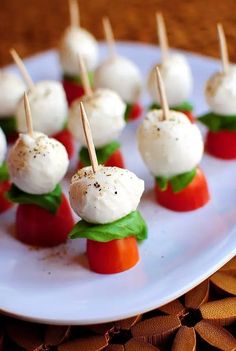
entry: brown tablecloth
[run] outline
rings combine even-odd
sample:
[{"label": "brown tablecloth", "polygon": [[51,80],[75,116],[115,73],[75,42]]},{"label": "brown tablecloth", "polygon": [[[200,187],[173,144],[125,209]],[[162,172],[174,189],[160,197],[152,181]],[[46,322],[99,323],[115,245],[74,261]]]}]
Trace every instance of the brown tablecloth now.
[{"label": "brown tablecloth", "polygon": [[[103,39],[101,20],[102,16],[108,15],[112,22],[116,38],[120,40],[132,40],[152,43],[156,43],[155,16],[155,11],[162,11],[165,17],[168,30],[170,44],[175,47],[217,57],[219,52],[216,36],[216,22],[221,21],[224,25],[227,36],[231,60],[236,62],[236,0],[230,0],[105,0],[96,0],[92,1],[80,0],[81,18],[82,25],[92,32],[99,39]],[[56,46],[63,31],[68,24],[69,19],[67,1],[63,0],[0,0],[0,66],[11,62],[8,49],[14,46],[23,57]]]}]

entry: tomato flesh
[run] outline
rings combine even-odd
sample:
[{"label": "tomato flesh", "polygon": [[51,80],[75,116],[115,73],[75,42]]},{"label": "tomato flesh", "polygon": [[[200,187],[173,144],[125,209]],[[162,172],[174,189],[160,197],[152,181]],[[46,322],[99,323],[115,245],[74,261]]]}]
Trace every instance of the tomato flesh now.
[{"label": "tomato flesh", "polygon": [[21,241],[26,244],[39,247],[50,247],[58,245],[66,241],[69,233],[73,227],[74,223],[71,210],[67,199],[63,193],[62,195],[62,201],[60,206],[56,214],[52,214],[45,209],[36,205],[32,204],[20,204],[17,209],[16,218],[16,237]]},{"label": "tomato flesh", "polygon": [[137,241],[135,237],[127,237],[127,238],[109,241],[110,242],[100,242],[89,240],[87,240],[87,255],[89,263],[90,269],[96,273],[105,274],[112,274],[122,272],[127,270],[131,268],[137,264],[139,260],[139,254],[138,250]]},{"label": "tomato flesh", "polygon": [[185,188],[178,193],[174,193],[169,182],[166,191],[162,191],[155,182],[155,189],[156,201],[162,206],[171,210],[180,212],[189,211],[195,210],[205,205],[209,201],[210,197],[207,182],[205,177],[203,173],[200,169],[197,169],[196,175],[190,184]]},{"label": "tomato flesh", "polygon": [[12,207],[13,207],[14,204],[7,199],[6,194],[8,191],[9,189],[10,191],[11,183],[8,181],[4,181],[0,182],[0,214],[6,211]]},{"label": "tomato flesh", "polygon": [[137,120],[141,115],[143,111],[143,110],[142,106],[138,103],[134,103],[136,104],[133,104],[130,112],[128,116],[127,117],[127,121],[130,122]]},{"label": "tomato flesh", "polygon": [[216,132],[208,131],[206,138],[206,144],[205,142],[206,150],[207,152],[212,155],[218,158],[229,160],[232,159],[236,159],[236,132],[234,131],[220,131]]},{"label": "tomato flesh", "polygon": [[[105,163],[105,166],[108,167],[114,167],[125,168],[124,162],[122,154],[120,150],[116,150]],[[82,169],[84,166],[82,162],[80,160],[78,164],[78,169]]]},{"label": "tomato flesh", "polygon": [[183,113],[187,116],[191,123],[194,123],[196,120],[194,116],[193,115],[192,111],[180,111]]},{"label": "tomato flesh", "polygon": [[84,95],[84,90],[81,84],[76,83],[69,80],[63,80],[62,82],[67,99],[69,106],[71,105],[73,101],[79,98]]},{"label": "tomato flesh", "polygon": [[73,157],[75,149],[74,148],[74,142],[73,137],[69,130],[67,129],[65,129],[60,132],[52,136],[52,137],[56,139],[64,145],[68,154],[69,159],[71,159]]}]

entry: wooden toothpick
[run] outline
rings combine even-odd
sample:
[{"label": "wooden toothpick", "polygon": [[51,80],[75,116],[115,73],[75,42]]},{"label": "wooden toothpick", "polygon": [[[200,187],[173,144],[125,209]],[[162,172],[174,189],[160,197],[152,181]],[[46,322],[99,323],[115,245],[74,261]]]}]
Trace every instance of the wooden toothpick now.
[{"label": "wooden toothpick", "polygon": [[224,31],[223,27],[221,23],[218,23],[217,26],[218,37],[219,41],[221,58],[223,73],[227,73],[229,68],[229,61],[227,45]]},{"label": "wooden toothpick", "polygon": [[81,77],[82,81],[83,88],[85,92],[86,95],[91,96],[93,92],[92,91],[89,79],[88,72],[85,66],[85,63],[81,55],[79,54],[78,56],[80,72]]},{"label": "wooden toothpick", "polygon": [[26,84],[30,91],[31,90],[32,90],[34,86],[34,84],[24,64],[22,60],[18,54],[15,49],[11,49],[10,52],[10,53],[18,68],[22,76],[22,77]]},{"label": "wooden toothpick", "polygon": [[112,58],[116,56],[115,42],[114,37],[113,31],[112,28],[110,21],[108,17],[104,17],[103,20],[103,26],[105,37],[108,47],[109,52],[109,56]]},{"label": "wooden toothpick", "polygon": [[160,98],[160,104],[163,111],[163,120],[167,120],[169,115],[169,108],[165,91],[164,86],[164,84],[161,76],[160,71],[158,67],[156,67],[157,84],[159,94]]},{"label": "wooden toothpick", "polygon": [[70,19],[70,23],[71,27],[79,27],[80,25],[80,17],[79,6],[77,0],[69,0],[69,5]]},{"label": "wooden toothpick", "polygon": [[32,138],[33,136],[33,126],[31,112],[28,98],[26,92],[24,92],[24,104],[25,112],[26,122],[28,133]]},{"label": "wooden toothpick", "polygon": [[166,60],[168,58],[169,52],[169,47],[165,24],[163,15],[160,13],[156,13],[157,31],[158,38],[161,52],[161,56],[162,62]]},{"label": "wooden toothpick", "polygon": [[92,135],[88,119],[82,102],[80,102],[80,110],[83,128],[86,141],[90,159],[92,168],[95,174],[98,168],[98,163],[95,148],[93,141]]}]

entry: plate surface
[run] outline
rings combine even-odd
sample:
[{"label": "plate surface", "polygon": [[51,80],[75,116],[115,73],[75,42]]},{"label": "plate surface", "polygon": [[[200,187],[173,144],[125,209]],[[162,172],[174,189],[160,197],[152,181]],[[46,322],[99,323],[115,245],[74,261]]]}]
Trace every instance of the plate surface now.
[{"label": "plate surface", "polygon": [[[141,261],[136,267],[124,273],[113,275],[98,275],[89,271],[84,253],[85,249],[85,240],[70,241],[65,245],[52,249],[35,250],[20,243],[13,237],[15,209],[0,217],[0,311],[25,319],[54,324],[84,324],[97,323],[125,318],[160,306],[178,297],[198,284],[214,272],[236,254],[236,193],[235,172],[236,162],[224,162],[205,155],[202,166],[208,178],[212,199],[209,205],[204,208],[191,213],[176,213],[166,210],[155,204],[152,192],[153,181],[143,164],[137,150],[135,140],[135,131],[137,127],[137,123],[128,126],[121,138],[127,166],[146,181],[146,190],[139,208],[149,225],[149,239],[140,245]],[[196,81],[192,101],[196,104],[196,113],[205,112],[206,108],[202,91],[204,83],[211,73],[218,69],[218,61],[191,54],[187,54]],[[35,80],[48,78],[59,79],[60,73],[57,54],[52,51],[26,60],[27,67]],[[120,43],[117,50],[136,61],[145,77],[149,69],[159,58],[159,52],[156,47],[138,44]],[[101,58],[106,53],[105,46],[101,44]],[[143,102],[147,104],[148,100],[144,93]],[[65,183],[65,188],[68,187],[69,176]],[[15,70],[14,66],[9,69]]]}]

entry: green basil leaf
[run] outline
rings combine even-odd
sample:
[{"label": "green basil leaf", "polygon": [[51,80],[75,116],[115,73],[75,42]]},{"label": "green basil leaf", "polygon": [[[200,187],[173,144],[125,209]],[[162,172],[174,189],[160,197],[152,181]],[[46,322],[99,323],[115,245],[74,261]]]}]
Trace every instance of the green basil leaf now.
[{"label": "green basil leaf", "polygon": [[135,211],[122,218],[118,220],[111,223],[103,224],[92,224],[87,222],[83,220],[79,221],[72,230],[68,236],[72,239],[81,238],[85,238],[96,241],[101,242],[106,242],[111,241],[117,239],[122,239],[131,236],[135,236],[139,241],[147,238],[147,227],[146,223],[138,211]]},{"label": "green basil leaf", "polygon": [[0,167],[0,181],[5,181],[9,179],[9,176],[6,162],[4,162]]},{"label": "green basil leaf", "polygon": [[167,189],[168,183],[168,178],[164,177],[157,177],[155,178],[158,185],[161,190],[164,191]]},{"label": "green basil leaf", "polygon": [[199,117],[198,120],[202,123],[207,126],[210,131],[216,132],[221,130],[236,131],[236,115],[230,115],[224,116],[218,115],[212,112],[211,112]]},{"label": "green basil leaf", "polygon": [[11,188],[7,194],[7,198],[12,202],[20,204],[32,204],[36,205],[45,209],[49,212],[55,214],[60,206],[61,202],[62,193],[60,185],[57,185],[54,190],[50,193],[41,195],[35,195],[24,192],[17,187],[13,184]]},{"label": "green basil leaf", "polygon": [[125,116],[124,117],[126,122],[128,122],[129,117],[131,112],[133,108],[133,104],[131,104],[127,103],[126,105]]},{"label": "green basil leaf", "polygon": [[[171,106],[169,107],[173,110],[186,112],[191,111],[193,110],[193,106],[190,102],[186,101],[185,101],[180,104],[176,106]],[[157,109],[161,109],[161,106],[159,104],[155,103],[154,103],[150,105],[149,110]]]},{"label": "green basil leaf", "polygon": [[[120,143],[116,141],[114,141],[100,148],[96,148],[96,153],[98,161],[98,164],[105,164],[107,160],[111,157],[114,152],[120,148]],[[83,165],[86,166],[90,166],[91,164],[89,156],[88,150],[86,147],[82,147],[79,153],[79,158]]]},{"label": "green basil leaf", "polygon": [[[63,80],[72,82],[73,83],[80,85],[82,85],[82,81],[80,76],[78,75],[71,75],[64,73],[63,76]],[[93,85],[93,72],[88,72],[88,76],[90,84]]]},{"label": "green basil leaf", "polygon": [[0,119],[0,126],[5,134],[8,136],[12,134],[17,132],[17,128],[16,121],[15,117],[11,116],[13,117],[1,118]]},{"label": "green basil leaf", "polygon": [[173,177],[169,179],[173,192],[175,193],[179,192],[188,186],[192,181],[196,175],[196,168],[194,168],[194,169],[188,172],[183,173]]}]

